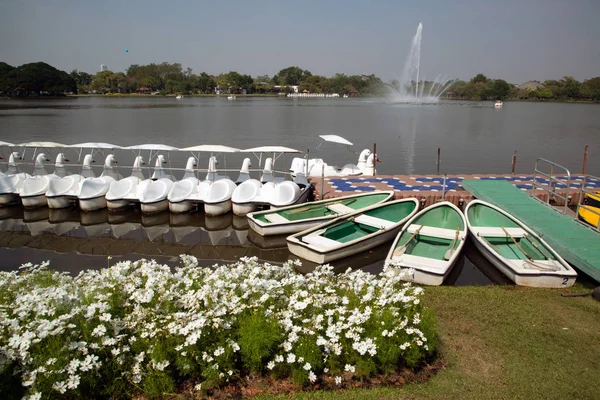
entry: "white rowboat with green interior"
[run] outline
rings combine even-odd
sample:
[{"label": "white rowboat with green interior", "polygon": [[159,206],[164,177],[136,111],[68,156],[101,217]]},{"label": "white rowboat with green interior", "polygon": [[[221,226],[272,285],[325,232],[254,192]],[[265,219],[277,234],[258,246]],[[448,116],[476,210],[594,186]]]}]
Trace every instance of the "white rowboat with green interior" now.
[{"label": "white rowboat with green interior", "polygon": [[262,236],[291,234],[299,232],[326,222],[343,215],[354,212],[367,207],[387,201],[393,198],[394,191],[376,191],[324,200],[279,208],[275,210],[271,210],[251,213],[247,214],[249,224],[251,228]]},{"label": "white rowboat with green interior", "polygon": [[386,258],[385,263],[411,269],[410,280],[416,283],[431,285],[441,285],[453,267],[461,251],[467,236],[467,225],[463,214],[456,206],[449,202],[445,201],[429,207],[421,211],[408,221],[396,238]]},{"label": "white rowboat with green interior", "polygon": [[518,285],[538,287],[569,287],[574,284],[577,276],[576,271],[551,247],[531,229],[522,222],[501,208],[480,200],[471,201],[465,211],[469,231],[473,238],[476,246],[485,257],[505,275]]},{"label": "white rowboat with green interior", "polygon": [[322,264],[363,252],[391,240],[397,233],[405,222],[418,211],[419,201],[415,198],[407,198],[374,205],[341,217],[293,235],[287,237],[288,249],[295,255],[318,264]]}]

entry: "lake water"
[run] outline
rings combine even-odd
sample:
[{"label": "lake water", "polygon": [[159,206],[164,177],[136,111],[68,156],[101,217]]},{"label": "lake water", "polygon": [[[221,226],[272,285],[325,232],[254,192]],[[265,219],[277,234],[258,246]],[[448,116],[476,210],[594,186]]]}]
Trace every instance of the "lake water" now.
[{"label": "lake water", "polygon": [[[103,141],[125,146],[143,143],[163,143],[181,147],[203,144],[219,144],[242,148],[276,144],[310,152],[334,165],[356,163],[358,157],[342,145],[324,144],[317,150],[319,134],[333,133],[341,135],[354,143],[352,150],[357,153],[376,144],[379,157],[383,162],[378,165],[378,174],[430,174],[436,172],[437,147],[441,148],[441,173],[510,173],[513,153],[517,151],[516,173],[532,173],[537,157],[544,157],[565,166],[573,172],[581,172],[585,145],[589,145],[587,172],[600,175],[600,105],[586,104],[506,102],[502,109],[495,109],[492,102],[466,102],[448,101],[435,105],[416,105],[392,103],[384,99],[344,99],[238,98],[233,101],[222,98],[189,97],[182,100],[164,97],[121,97],[115,98],[89,97],[58,100],[0,100],[0,140],[17,143],[36,140],[50,140],[68,144],[92,141]],[[290,157],[278,161],[277,169],[287,170],[291,161]],[[229,168],[239,168],[241,160],[229,157]]]},{"label": "lake water", "polygon": [[[357,153],[376,144],[378,155],[384,161],[377,166],[379,174],[431,174],[436,172],[437,147],[441,148],[441,173],[510,173],[513,152],[517,150],[517,173],[531,173],[537,156],[553,160],[577,173],[581,171],[585,144],[590,146],[586,172],[600,176],[600,105],[547,103],[506,103],[502,109],[495,109],[492,102],[442,102],[437,105],[393,104],[384,99],[342,99],[237,98],[234,102],[223,98],[187,98],[180,100],[165,97],[115,98],[90,97],[56,100],[0,100],[0,140],[18,143],[29,141],[55,141],[68,144],[92,141],[110,142],[122,146],[145,143],[163,143],[179,147],[203,144],[219,144],[242,148],[270,145],[282,145],[310,152],[311,157],[321,157],[331,164],[356,163]],[[266,261],[280,263],[290,258],[284,238],[264,239],[249,230],[245,219],[229,216],[210,218],[198,213],[180,216],[167,213],[149,217],[134,211],[119,215],[105,212],[82,214],[73,210],[55,212],[47,209],[24,211],[19,207],[0,209],[0,270],[10,270],[25,262],[51,259],[53,267],[75,273],[82,269],[106,267],[108,255],[112,257],[111,263],[123,259],[155,258],[162,262],[174,264],[176,255],[186,252],[197,256],[205,264],[235,260],[242,256],[254,256]],[[506,279],[485,261],[469,242],[454,271],[448,279],[448,285],[506,283]],[[336,269],[361,268],[375,272],[381,269],[387,250],[384,246],[360,257],[335,263]],[[340,134],[354,143],[351,153],[344,145],[324,144],[318,148],[318,134]],[[219,166],[235,171],[241,164],[241,157],[233,155]],[[181,168],[187,154],[171,154],[172,166]],[[122,165],[128,165],[134,155],[130,152],[116,152]],[[277,170],[288,170],[291,156],[276,161]],[[306,262],[303,273],[315,266]]]}]

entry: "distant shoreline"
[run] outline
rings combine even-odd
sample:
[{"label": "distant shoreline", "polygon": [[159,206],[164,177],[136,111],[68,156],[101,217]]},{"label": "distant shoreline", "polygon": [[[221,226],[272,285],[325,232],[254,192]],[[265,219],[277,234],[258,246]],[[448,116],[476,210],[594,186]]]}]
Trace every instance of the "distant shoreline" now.
[{"label": "distant shoreline", "polygon": [[[175,98],[176,94],[162,95],[141,94],[133,93],[116,93],[112,94],[75,94],[52,96],[45,95],[41,96],[0,96],[0,100],[38,100],[43,99],[50,100],[83,98],[90,97],[113,98]],[[563,103],[586,104],[600,104],[599,100],[577,100],[567,99],[563,100],[549,99],[506,99],[502,102],[547,103]],[[241,98],[288,98],[284,95],[274,94],[270,93],[264,94],[254,93],[252,94],[235,94],[234,96]],[[226,98],[231,94],[187,94],[183,97],[201,97]],[[497,100],[476,100],[457,98],[451,98],[441,97],[440,100],[453,101],[476,102],[494,102]],[[358,96],[361,98],[367,98],[380,97],[382,96]]]}]

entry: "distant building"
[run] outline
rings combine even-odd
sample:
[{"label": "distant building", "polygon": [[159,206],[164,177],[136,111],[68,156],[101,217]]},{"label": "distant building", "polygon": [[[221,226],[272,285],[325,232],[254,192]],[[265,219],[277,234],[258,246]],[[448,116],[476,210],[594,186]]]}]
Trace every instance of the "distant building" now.
[{"label": "distant building", "polygon": [[100,68],[101,68],[100,70],[101,72],[106,71],[108,70],[107,65],[101,64]]}]

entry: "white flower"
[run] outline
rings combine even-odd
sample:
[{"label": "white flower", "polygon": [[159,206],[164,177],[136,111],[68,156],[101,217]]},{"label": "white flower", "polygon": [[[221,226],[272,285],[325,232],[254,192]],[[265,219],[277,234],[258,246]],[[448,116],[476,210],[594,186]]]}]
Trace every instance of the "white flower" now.
[{"label": "white flower", "polygon": [[223,354],[224,354],[225,350],[223,347],[218,347],[214,352],[214,356],[217,357]]},{"label": "white flower", "polygon": [[354,373],[355,371],[355,366],[348,364],[346,364],[344,369],[346,372],[350,372]]},{"label": "white flower", "polygon": [[312,370],[310,369],[312,368],[310,363],[307,362],[303,367],[306,371]]},{"label": "white flower", "polygon": [[275,367],[275,363],[274,361],[270,361],[267,365],[267,367],[270,371],[271,370]]},{"label": "white flower", "polygon": [[100,324],[93,330],[92,335],[93,336],[99,337],[104,336],[104,335],[106,332],[106,328],[104,325]]},{"label": "white flower", "polygon": [[296,361],[296,357],[295,354],[291,353],[289,353],[287,357],[287,362],[291,364],[295,362]]},{"label": "white flower", "polygon": [[72,375],[68,378],[67,383],[67,388],[70,389],[75,389],[79,386],[80,380],[80,376],[78,375]]},{"label": "white flower", "polygon": [[296,303],[295,302],[294,308],[297,310],[302,310],[306,308],[307,307],[307,303],[301,301]]},{"label": "white flower", "polygon": [[335,384],[339,386],[340,384],[341,386],[342,380],[341,376],[336,376],[335,379]]},{"label": "white flower", "polygon": [[64,394],[65,393],[67,389],[67,385],[66,382],[62,381],[60,381],[53,384],[52,388],[62,394]]},{"label": "white flower", "polygon": [[112,317],[113,316],[109,313],[104,313],[98,317],[102,321],[109,321]]},{"label": "white flower", "polygon": [[308,377],[309,381],[312,383],[314,383],[317,379],[316,375],[311,371],[310,370]]},{"label": "white flower", "polygon": [[164,361],[156,363],[155,361],[154,365],[154,369],[158,370],[159,371],[164,371],[164,369],[171,363],[167,360],[164,360]]}]

